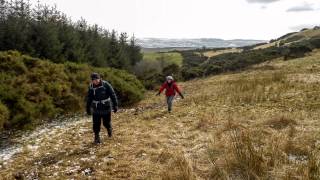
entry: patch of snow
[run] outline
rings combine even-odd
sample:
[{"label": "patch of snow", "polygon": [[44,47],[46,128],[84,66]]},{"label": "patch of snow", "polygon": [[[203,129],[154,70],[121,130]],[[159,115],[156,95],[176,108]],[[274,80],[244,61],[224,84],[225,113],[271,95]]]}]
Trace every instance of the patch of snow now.
[{"label": "patch of snow", "polygon": [[[16,144],[11,146],[0,149],[0,161],[3,161],[4,163],[12,158],[15,154],[20,153],[23,151],[23,146],[24,146],[29,150],[33,152],[37,151],[41,144],[45,139],[52,138],[53,136],[57,137],[59,136],[66,131],[66,129],[78,126],[87,122],[91,120],[87,118],[83,118],[77,117],[75,118],[71,118],[71,120],[54,122],[49,124],[44,125],[37,128],[33,131],[30,133],[26,133],[15,139],[13,139]],[[85,132],[86,130],[85,128],[81,128],[81,132]]]},{"label": "patch of snow", "polygon": [[290,154],[288,156],[288,160],[292,162],[297,162],[306,163],[308,158],[307,156],[303,155],[299,156]]},{"label": "patch of snow", "polygon": [[0,161],[6,161],[10,159],[11,159],[12,156],[18,153],[22,152],[22,148],[21,146],[17,147],[19,146],[15,147],[13,147],[2,150],[1,149],[0,156]]}]

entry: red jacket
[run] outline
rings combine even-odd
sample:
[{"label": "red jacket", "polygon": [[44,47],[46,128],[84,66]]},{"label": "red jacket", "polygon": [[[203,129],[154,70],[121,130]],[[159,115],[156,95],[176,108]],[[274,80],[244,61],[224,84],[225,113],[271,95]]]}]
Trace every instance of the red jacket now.
[{"label": "red jacket", "polygon": [[181,93],[181,92],[176,83],[174,82],[170,83],[172,84],[170,86],[166,81],[161,87],[159,91],[160,94],[165,88],[166,90],[165,95],[168,96],[175,96],[176,94],[177,91],[180,95]]}]

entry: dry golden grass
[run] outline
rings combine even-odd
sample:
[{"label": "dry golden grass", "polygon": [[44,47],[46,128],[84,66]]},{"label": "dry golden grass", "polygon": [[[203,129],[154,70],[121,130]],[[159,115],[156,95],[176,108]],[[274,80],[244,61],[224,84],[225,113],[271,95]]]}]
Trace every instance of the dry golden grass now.
[{"label": "dry golden grass", "polygon": [[315,30],[311,29],[297,33],[300,35],[302,35],[308,38],[318,36],[320,35],[320,29]]},{"label": "dry golden grass", "polygon": [[242,52],[242,49],[234,48],[230,49],[223,50],[207,51],[202,54],[207,57],[211,57],[216,56],[221,54],[230,53],[238,53]]},{"label": "dry golden grass", "polygon": [[258,46],[254,48],[255,50],[258,49],[263,49],[271,47],[276,45],[280,42],[277,41],[275,42],[269,43]]},{"label": "dry golden grass", "polygon": [[[301,39],[308,39],[313,37],[320,36],[320,31],[319,29],[315,30],[314,29],[311,29],[307,30],[300,32],[295,33],[285,38],[281,39],[281,40],[266,44],[255,47],[254,49],[263,49],[274,46],[279,45],[280,41],[284,41],[295,36],[299,36],[304,37]],[[288,43],[286,44],[291,44],[292,42]]]},{"label": "dry golden grass", "polygon": [[23,142],[25,149],[6,162],[0,162],[0,178],[7,179],[21,178],[60,179],[231,179],[320,179],[320,173],[320,83],[310,77],[318,77],[320,72],[320,51],[315,51],[309,57],[288,61],[276,60],[258,65],[245,72],[215,76],[209,78],[194,80],[180,84],[185,92],[185,100],[177,99],[172,114],[167,114],[163,97],[156,97],[154,92],[148,92],[145,100],[138,104],[135,108],[126,110],[114,115],[114,139],[107,139],[105,129],[102,133],[103,144],[96,146],[91,144],[92,136],[90,119],[83,119],[78,123],[72,124],[65,128],[35,138],[27,142]]}]

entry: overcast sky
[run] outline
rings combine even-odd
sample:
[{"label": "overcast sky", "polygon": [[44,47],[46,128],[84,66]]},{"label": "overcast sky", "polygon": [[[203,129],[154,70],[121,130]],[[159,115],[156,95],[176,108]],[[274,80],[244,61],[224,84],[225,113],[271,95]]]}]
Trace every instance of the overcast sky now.
[{"label": "overcast sky", "polygon": [[[168,38],[195,38],[254,39],[267,40],[281,36],[289,32],[316,25],[320,25],[320,0],[41,0],[41,2],[50,5],[56,4],[58,8],[69,16],[74,20],[78,20],[82,17],[87,20],[90,24],[97,24],[108,29],[114,29],[121,32],[127,32],[129,35],[134,34],[139,38],[147,37]],[[38,0],[31,0],[33,4]]]}]

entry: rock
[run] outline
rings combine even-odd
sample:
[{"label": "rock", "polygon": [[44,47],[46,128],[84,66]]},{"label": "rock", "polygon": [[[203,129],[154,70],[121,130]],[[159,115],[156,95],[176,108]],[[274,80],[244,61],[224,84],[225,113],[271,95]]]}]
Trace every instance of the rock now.
[{"label": "rock", "polygon": [[107,157],[103,158],[104,163],[105,162],[109,162],[114,161],[114,158],[112,157]]},{"label": "rock", "polygon": [[83,174],[87,176],[89,176],[93,174],[93,169],[90,167],[85,169],[82,171],[82,175]]},{"label": "rock", "polygon": [[91,160],[88,158],[80,158],[80,161],[86,162]]}]

